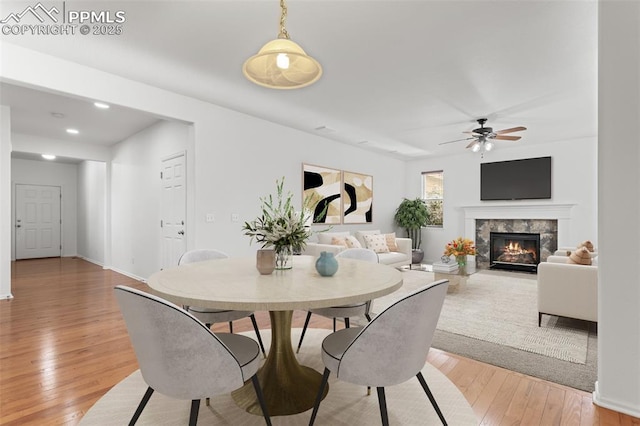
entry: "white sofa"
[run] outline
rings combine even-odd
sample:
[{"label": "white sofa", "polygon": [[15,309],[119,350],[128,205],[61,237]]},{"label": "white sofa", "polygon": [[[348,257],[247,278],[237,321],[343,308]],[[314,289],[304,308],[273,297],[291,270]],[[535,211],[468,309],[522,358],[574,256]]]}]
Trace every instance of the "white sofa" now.
[{"label": "white sofa", "polygon": [[[368,248],[364,239],[364,234],[381,234],[380,230],[368,230],[364,231],[356,231],[353,234],[347,231],[341,232],[322,232],[317,234],[318,242],[308,242],[302,254],[318,257],[322,251],[326,251],[336,254],[347,248],[340,245],[332,245],[331,241],[333,237],[342,238],[352,235],[355,237],[363,248]],[[397,267],[405,265],[410,265],[412,260],[412,242],[410,238],[395,237],[395,241],[397,246],[397,251],[385,253],[378,253],[379,262],[393,267]]]},{"label": "white sofa", "polygon": [[598,270],[597,265],[580,265],[567,263],[568,256],[549,256],[546,262],[541,262],[538,266],[537,274],[538,292],[538,322],[540,327],[543,314],[560,316],[597,322],[597,276]]}]

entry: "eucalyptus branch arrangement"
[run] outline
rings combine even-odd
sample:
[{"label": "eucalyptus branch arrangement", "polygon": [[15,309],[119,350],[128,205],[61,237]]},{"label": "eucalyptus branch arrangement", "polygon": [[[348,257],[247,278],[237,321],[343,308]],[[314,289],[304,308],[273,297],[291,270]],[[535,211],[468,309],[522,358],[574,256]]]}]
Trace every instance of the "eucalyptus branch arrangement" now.
[{"label": "eucalyptus branch arrangement", "polygon": [[284,188],[284,177],[276,182],[276,194],[260,198],[262,213],[257,219],[243,224],[244,235],[251,237],[250,243],[255,241],[261,244],[263,248],[274,247],[277,252],[286,247],[290,247],[295,252],[300,252],[306,247],[306,243],[312,232],[310,226],[311,222],[312,210],[308,208],[309,201],[305,200],[302,211],[296,212],[293,205],[293,195],[289,190],[285,195]]}]

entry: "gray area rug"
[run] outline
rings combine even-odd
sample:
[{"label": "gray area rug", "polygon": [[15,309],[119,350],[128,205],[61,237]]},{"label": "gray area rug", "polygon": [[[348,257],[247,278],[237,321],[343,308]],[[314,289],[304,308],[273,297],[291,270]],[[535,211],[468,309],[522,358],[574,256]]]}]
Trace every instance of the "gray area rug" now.
[{"label": "gray area rug", "polygon": [[[447,295],[433,343],[433,347],[480,361],[589,392],[593,391],[597,372],[596,358],[597,350],[597,333],[596,324],[590,322],[543,315],[542,327],[537,327],[537,295],[536,276],[530,274],[483,270],[469,277],[466,286],[453,293]],[[433,272],[403,271],[404,284],[401,289],[374,302],[373,313],[378,312],[414,289],[434,280]]]}]

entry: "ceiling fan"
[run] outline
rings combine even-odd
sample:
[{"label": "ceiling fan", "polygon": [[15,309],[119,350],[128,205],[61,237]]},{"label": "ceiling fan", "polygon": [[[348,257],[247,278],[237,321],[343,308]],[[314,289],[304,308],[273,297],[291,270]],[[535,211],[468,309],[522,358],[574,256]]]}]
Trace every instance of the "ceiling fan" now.
[{"label": "ceiling fan", "polygon": [[492,140],[503,140],[516,141],[522,138],[519,136],[505,135],[509,133],[526,130],[526,127],[521,126],[495,131],[490,127],[483,127],[487,120],[486,118],[481,118],[477,120],[480,126],[480,127],[470,131],[462,132],[465,133],[471,134],[471,137],[440,143],[439,145],[441,145],[468,140],[473,140],[465,148],[471,148],[474,152],[483,151],[489,151],[493,148],[493,144]]}]

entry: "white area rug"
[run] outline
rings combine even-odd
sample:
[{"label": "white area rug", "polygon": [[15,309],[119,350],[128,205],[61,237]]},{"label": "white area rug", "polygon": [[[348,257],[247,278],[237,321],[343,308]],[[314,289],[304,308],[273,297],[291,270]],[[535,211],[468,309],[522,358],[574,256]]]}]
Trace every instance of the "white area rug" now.
[{"label": "white area rug", "polygon": [[[586,324],[583,328],[563,325],[567,322],[554,316],[543,315],[542,326],[538,328],[537,297],[537,283],[534,275],[520,277],[513,274],[508,275],[495,273],[488,271],[482,271],[469,276],[466,287],[460,288],[458,293],[447,294],[437,328],[444,331],[510,347],[575,363],[585,364],[587,359],[588,337],[588,328]],[[373,312],[379,312],[392,303],[415,289],[435,279],[433,273],[418,271],[403,271],[404,284],[401,289],[389,295],[374,301]]]},{"label": "white area rug", "polygon": [[[374,425],[380,424],[379,403],[374,389],[371,396],[366,396],[366,388],[336,380],[333,373],[330,377],[330,391],[320,406],[316,424],[333,426]],[[138,370],[118,384],[100,399],[79,422],[83,426],[123,425],[128,423],[147,387]],[[441,424],[432,406],[416,378],[399,385],[385,388],[390,425],[436,425]],[[422,372],[449,424],[458,426],[478,424],[472,409],[461,393],[439,370],[427,363]],[[212,398],[209,408],[202,401],[198,421],[198,425],[265,425],[263,417],[249,414],[236,406],[231,397],[226,395]],[[171,425],[188,424],[190,402],[171,399],[155,392],[137,423],[141,425]],[[298,358],[300,362],[321,372],[324,368],[320,355],[320,343],[330,330],[308,329]],[[296,415],[272,417],[272,425],[307,425],[311,414],[310,410]],[[270,330],[261,330],[261,335],[267,348],[270,341]],[[293,329],[292,340],[298,342],[300,329]]]}]

